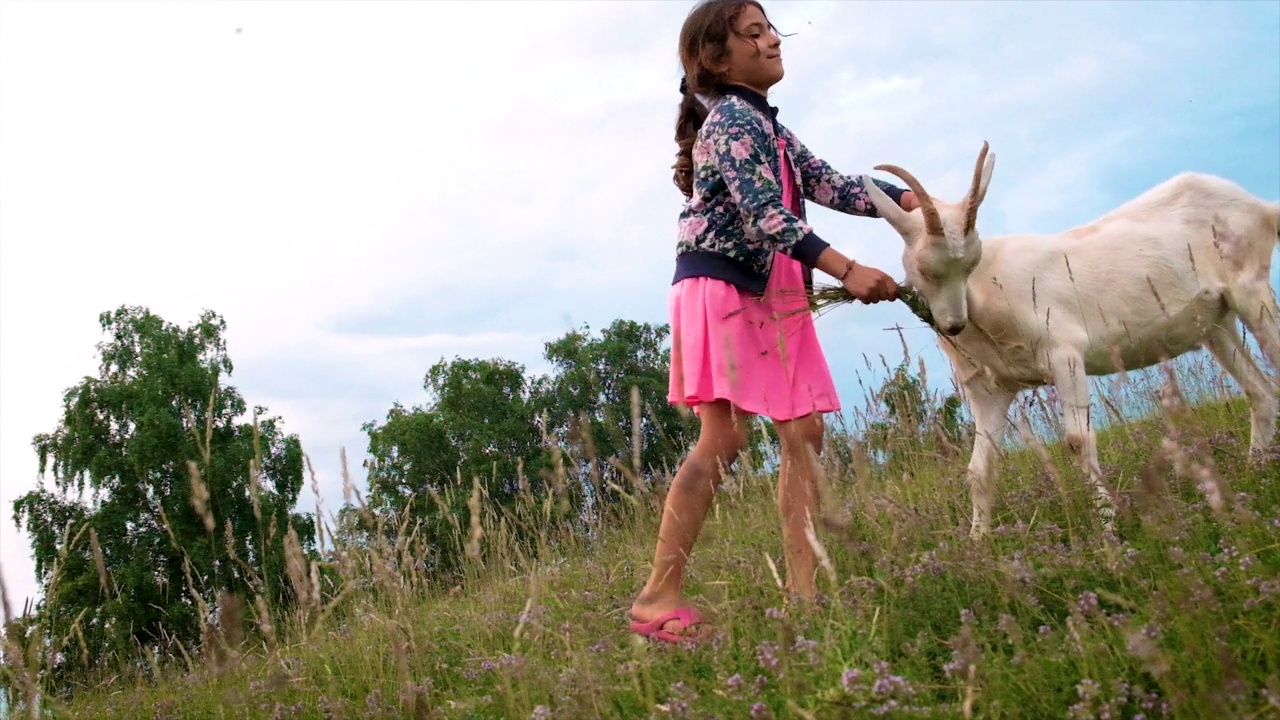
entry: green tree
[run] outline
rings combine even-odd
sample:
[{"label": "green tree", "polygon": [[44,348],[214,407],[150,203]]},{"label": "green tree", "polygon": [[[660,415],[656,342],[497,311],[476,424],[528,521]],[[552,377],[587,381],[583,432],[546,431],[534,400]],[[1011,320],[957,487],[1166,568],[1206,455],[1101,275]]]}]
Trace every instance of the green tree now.
[{"label": "green tree", "polygon": [[524,494],[528,499],[542,491],[550,464],[532,404],[531,389],[523,366],[506,359],[442,359],[430,368],[423,379],[429,402],[409,409],[395,402],[383,422],[367,422],[362,428],[368,437],[369,514],[343,508],[342,539],[358,544],[370,542],[380,526],[383,540],[393,541],[402,526],[425,550],[417,555],[437,580],[458,573],[465,550],[462,535],[470,520],[468,501],[478,482],[486,508],[511,511]]},{"label": "green tree", "polygon": [[[36,612],[58,674],[68,674],[148,649],[163,655],[196,645],[220,590],[245,596],[261,592],[274,607],[288,606],[294,595],[287,577],[284,538],[292,525],[304,553],[312,550],[315,532],[313,517],[292,512],[303,481],[303,457],[298,437],[285,434],[277,417],[245,423],[246,404],[235,389],[221,383],[233,370],[223,337],[226,322],[208,310],[191,327],[178,327],[141,307],[122,307],[99,317],[108,339],[98,345],[100,372],[65,391],[62,416],[55,431],[34,436],[40,475],[37,488],[14,501],[14,521],[31,536],[37,576],[44,594]],[[265,417],[266,409],[258,406],[253,415]],[[46,472],[53,475],[52,487],[45,485]]]},{"label": "green tree", "polygon": [[404,512],[410,501],[426,489],[430,487],[440,491],[454,484],[461,467],[461,452],[452,441],[439,413],[422,407],[409,410],[397,402],[388,413],[384,423],[368,422],[361,427],[369,439],[368,452],[370,459],[364,464],[369,471],[370,501],[377,509],[390,511],[397,514]]},{"label": "green tree", "polygon": [[344,507],[339,517],[342,540],[359,544],[367,543],[378,529],[371,524],[381,519],[383,538],[393,543],[403,517],[418,525],[410,531],[422,540],[423,551],[417,555],[437,575],[455,570],[459,561],[457,530],[466,510],[465,502],[458,499],[462,461],[461,451],[452,441],[439,413],[425,406],[408,409],[395,402],[383,423],[369,422],[361,426],[369,440],[366,467],[368,472],[370,513],[357,512],[351,507]]},{"label": "green tree", "polygon": [[535,405],[547,420],[549,434],[576,450],[574,473],[588,489],[600,484],[605,498],[609,496],[607,483],[612,482],[623,488],[629,487],[628,475],[642,483],[658,472],[673,471],[697,436],[698,419],[690,413],[682,413],[666,401],[669,371],[668,326],[619,319],[594,336],[586,325],[544,345],[544,355],[553,372],[536,380]]},{"label": "green tree", "polygon": [[451,361],[440,360],[428,370],[423,385],[432,399],[430,410],[438,417],[439,427],[457,453],[459,469],[464,483],[470,486],[472,478],[479,477],[490,498],[501,505],[510,502],[519,492],[522,463],[526,473],[542,469],[546,464],[546,452],[539,428],[536,423],[530,384],[526,378],[524,366],[504,359],[455,359]]},{"label": "green tree", "polygon": [[922,375],[913,374],[905,361],[893,370],[873,396],[884,409],[882,418],[869,423],[865,435],[866,445],[874,460],[883,465],[896,467],[908,461],[910,455],[924,447],[939,447],[947,454],[956,454],[971,426],[964,418],[961,398],[954,393],[940,397],[927,391]]}]

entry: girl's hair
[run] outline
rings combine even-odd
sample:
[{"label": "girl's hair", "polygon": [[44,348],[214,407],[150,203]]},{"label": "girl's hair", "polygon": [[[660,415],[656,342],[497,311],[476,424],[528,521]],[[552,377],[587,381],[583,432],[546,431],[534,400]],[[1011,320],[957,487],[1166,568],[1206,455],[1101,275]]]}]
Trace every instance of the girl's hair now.
[{"label": "girl's hair", "polygon": [[731,35],[736,35],[735,24],[742,11],[749,6],[754,6],[764,13],[763,7],[755,0],[704,0],[691,11],[683,25],[679,38],[679,57],[685,74],[681,84],[682,98],[677,115],[675,137],[678,147],[673,179],[674,183],[687,198],[692,196],[693,174],[692,149],[698,132],[709,112],[697,96],[716,97],[724,78],[711,69],[727,59],[729,52],[728,41]]}]

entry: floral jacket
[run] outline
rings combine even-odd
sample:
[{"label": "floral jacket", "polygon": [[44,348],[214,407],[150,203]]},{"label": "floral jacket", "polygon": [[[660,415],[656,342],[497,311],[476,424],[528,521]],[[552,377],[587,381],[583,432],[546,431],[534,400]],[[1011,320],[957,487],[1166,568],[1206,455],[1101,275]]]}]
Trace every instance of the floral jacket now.
[{"label": "floral jacket", "polygon": [[[689,277],[707,276],[727,281],[754,295],[764,294],[776,251],[787,254],[805,265],[806,284],[811,285],[811,270],[828,243],[817,236],[806,222],[803,198],[798,217],[783,205],[780,162],[789,162],[800,185],[798,196],[840,212],[867,217],[879,217],[858,176],[843,176],[810,152],[791,132],[777,121],[777,110],[755,91],[731,85],[715,100],[693,146],[693,194],[679,216],[676,268],[673,284]],[[879,180],[873,181],[897,203],[905,190]],[[786,157],[780,157],[777,138],[785,139]]]}]

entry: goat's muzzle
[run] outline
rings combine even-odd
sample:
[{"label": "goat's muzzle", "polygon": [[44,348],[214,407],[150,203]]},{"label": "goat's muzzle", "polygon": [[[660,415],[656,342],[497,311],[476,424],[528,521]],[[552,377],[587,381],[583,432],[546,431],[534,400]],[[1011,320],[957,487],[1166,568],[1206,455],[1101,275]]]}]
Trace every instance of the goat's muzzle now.
[{"label": "goat's muzzle", "polygon": [[940,330],[946,335],[953,337],[961,333],[966,328],[966,323],[962,322],[957,323],[951,323],[941,326]]}]

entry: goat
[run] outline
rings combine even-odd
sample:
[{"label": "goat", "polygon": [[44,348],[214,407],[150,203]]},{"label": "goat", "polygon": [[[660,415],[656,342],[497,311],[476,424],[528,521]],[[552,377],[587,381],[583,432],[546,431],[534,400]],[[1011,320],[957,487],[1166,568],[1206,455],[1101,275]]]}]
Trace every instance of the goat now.
[{"label": "goat", "polygon": [[1115,502],[1103,482],[1090,415],[1089,377],[1146,368],[1204,346],[1240,385],[1251,407],[1250,459],[1256,461],[1271,444],[1276,429],[1277,391],[1274,378],[1255,365],[1235,327],[1239,318],[1254,336],[1269,363],[1280,369],[1280,310],[1269,282],[1272,250],[1280,240],[1280,204],[1261,200],[1230,181],[1201,173],[1181,173],[1091,222],[1055,235],[1008,235],[980,240],[975,221],[990,184],[995,158],[984,141],[967,195],[957,204],[932,198],[912,174],[894,165],[875,166],[902,179],[915,194],[920,206],[908,213],[896,205],[866,175],[861,178],[873,205],[905,242],[902,258],[908,283],[927,301],[938,336],[974,422],[975,437],[966,474],[972,503],[971,536],[986,534],[991,523],[994,456],[1009,426],[1008,409],[1019,391],[1054,384],[1061,402],[1066,444],[1089,477],[1106,530],[1114,529]]}]

